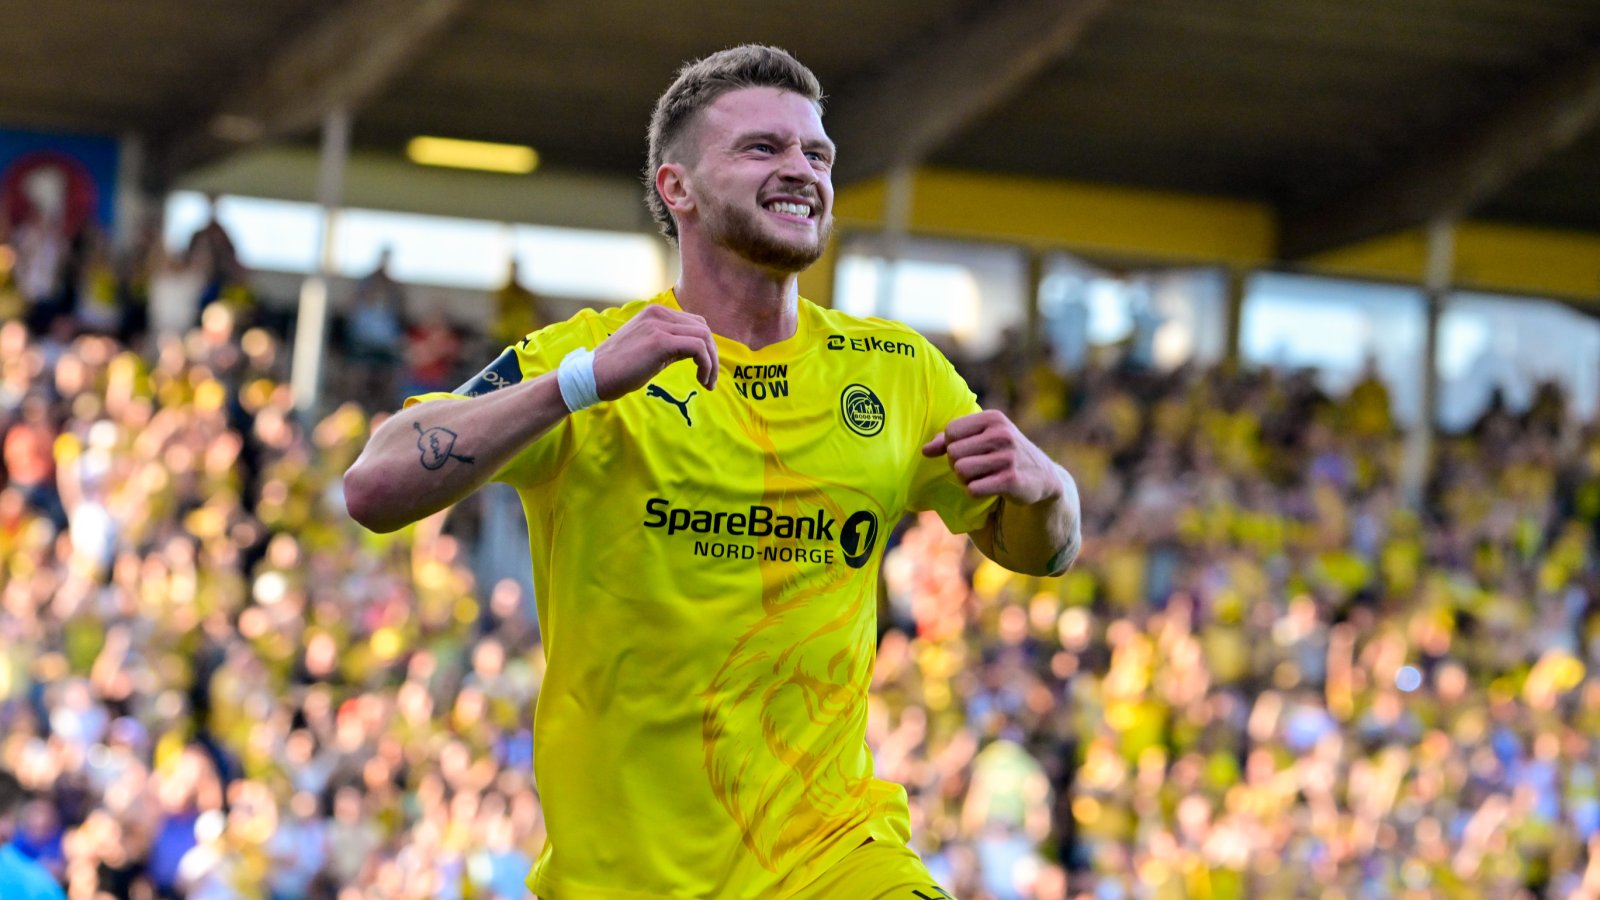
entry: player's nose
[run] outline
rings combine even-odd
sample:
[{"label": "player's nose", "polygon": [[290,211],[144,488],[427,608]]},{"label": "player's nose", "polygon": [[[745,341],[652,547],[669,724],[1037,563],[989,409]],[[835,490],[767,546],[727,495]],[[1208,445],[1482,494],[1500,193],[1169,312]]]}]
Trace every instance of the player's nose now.
[{"label": "player's nose", "polygon": [[818,176],[804,150],[797,146],[792,146],[781,156],[779,175],[788,182],[807,185],[817,183]]}]

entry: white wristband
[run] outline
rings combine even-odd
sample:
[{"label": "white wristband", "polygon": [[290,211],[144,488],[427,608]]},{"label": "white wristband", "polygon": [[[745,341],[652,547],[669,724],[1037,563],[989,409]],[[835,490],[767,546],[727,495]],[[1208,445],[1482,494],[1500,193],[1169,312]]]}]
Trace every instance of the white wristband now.
[{"label": "white wristband", "polygon": [[570,412],[576,412],[594,405],[600,402],[595,379],[592,351],[581,347],[572,351],[563,358],[558,369],[558,385],[563,399]]}]

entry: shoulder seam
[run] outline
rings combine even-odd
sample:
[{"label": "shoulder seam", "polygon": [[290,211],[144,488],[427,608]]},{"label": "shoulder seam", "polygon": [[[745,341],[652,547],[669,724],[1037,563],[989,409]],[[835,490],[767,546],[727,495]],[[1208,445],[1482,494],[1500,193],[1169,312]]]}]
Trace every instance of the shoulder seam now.
[{"label": "shoulder seam", "polygon": [[914,328],[904,323],[875,316],[860,316],[844,312],[835,308],[824,307],[807,300],[818,312],[824,323],[845,328],[876,329],[893,331],[913,335],[924,341],[928,340]]}]

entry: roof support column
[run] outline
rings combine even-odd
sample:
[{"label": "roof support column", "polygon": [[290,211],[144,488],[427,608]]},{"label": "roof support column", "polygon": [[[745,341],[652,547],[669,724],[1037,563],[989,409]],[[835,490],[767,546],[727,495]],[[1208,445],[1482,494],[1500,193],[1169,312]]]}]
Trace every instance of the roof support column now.
[{"label": "roof support column", "polygon": [[892,317],[895,291],[897,287],[900,261],[904,253],[911,222],[915,191],[914,168],[910,165],[901,164],[892,169],[887,177],[884,203],[881,257],[882,274],[878,281],[878,290],[873,305],[872,316]]},{"label": "roof support column", "polygon": [[1249,281],[1252,271],[1241,265],[1229,265],[1224,270],[1226,285],[1224,320],[1224,334],[1223,361],[1229,365],[1236,367],[1240,360],[1242,325],[1242,309]]},{"label": "roof support column", "polygon": [[1046,268],[1045,251],[1035,247],[1025,247],[1025,297],[1023,343],[1023,372],[1031,372],[1045,354],[1046,349],[1043,337],[1043,326],[1041,304],[1041,297]]},{"label": "roof support column", "polygon": [[325,355],[328,306],[328,280],[334,271],[334,243],[345,172],[349,154],[351,118],[347,109],[340,107],[328,113],[323,120],[318,185],[318,199],[323,211],[320,257],[317,271],[305,279],[300,294],[292,360],[291,387],[295,408],[308,426],[318,412],[323,359]]},{"label": "roof support column", "polygon": [[146,142],[141,136],[129,133],[119,139],[118,170],[115,192],[112,232],[112,247],[119,256],[135,247],[146,225],[151,219],[151,210],[161,210],[156,193],[149,190],[145,178],[148,161]]},{"label": "roof support column", "polygon": [[1431,223],[1428,232],[1428,253],[1424,283],[1426,317],[1423,352],[1420,359],[1422,384],[1419,416],[1408,431],[1402,470],[1402,488],[1405,499],[1414,508],[1421,509],[1432,459],[1434,438],[1438,415],[1439,381],[1437,371],[1438,336],[1442,307],[1450,292],[1454,263],[1455,220],[1440,219]]}]

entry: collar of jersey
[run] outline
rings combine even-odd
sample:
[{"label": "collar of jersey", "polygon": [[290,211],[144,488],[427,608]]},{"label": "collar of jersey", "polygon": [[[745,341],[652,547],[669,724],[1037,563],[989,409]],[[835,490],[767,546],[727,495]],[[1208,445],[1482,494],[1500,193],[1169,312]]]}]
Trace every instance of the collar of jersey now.
[{"label": "collar of jersey", "polygon": [[[812,303],[801,296],[799,300],[796,332],[788,338],[755,350],[739,342],[721,335],[714,335],[720,356],[723,360],[773,362],[786,361],[801,355],[808,347],[808,335],[814,330],[812,325],[813,309]],[[681,310],[673,289],[669,288],[649,301],[662,304],[671,308]]]}]

